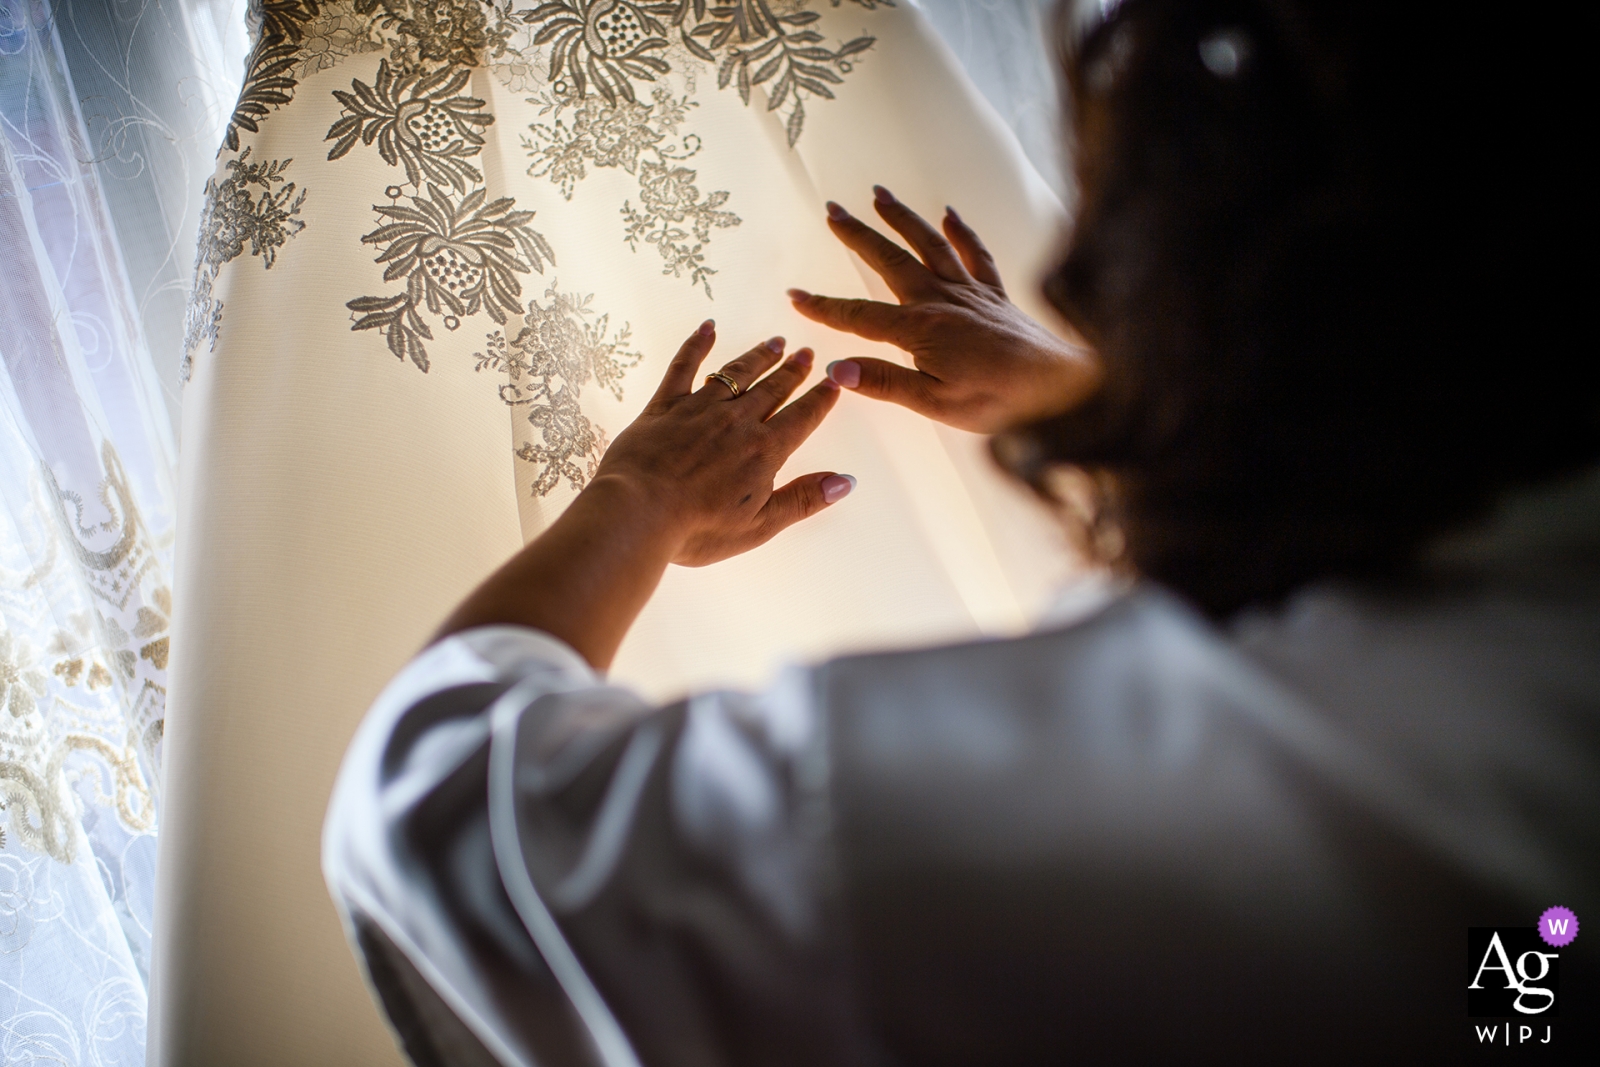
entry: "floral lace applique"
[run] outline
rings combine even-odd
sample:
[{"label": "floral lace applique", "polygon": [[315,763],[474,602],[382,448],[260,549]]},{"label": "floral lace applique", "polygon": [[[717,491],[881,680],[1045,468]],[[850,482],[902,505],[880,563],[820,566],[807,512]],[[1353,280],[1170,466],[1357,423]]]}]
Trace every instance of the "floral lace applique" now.
[{"label": "floral lace applique", "polygon": [[251,0],[248,17],[259,29],[256,41],[246,61],[246,69],[239,98],[225,130],[223,148],[230,151],[239,151],[239,130],[256,133],[262,120],[275,109],[291,102],[297,82],[297,73],[307,28],[323,6],[322,0]]},{"label": "floral lace applique", "polygon": [[227,174],[221,182],[208,178],[198,241],[193,287],[185,318],[185,351],[180,368],[180,379],[186,382],[191,374],[193,356],[203,341],[214,347],[224,306],[213,298],[213,285],[222,266],[243,254],[248,243],[250,255],[261,258],[265,270],[273,267],[278,251],[307,225],[298,217],[307,195],[285,176],[293,160],[250,161],[251,148],[247,147],[237,158],[225,162]]},{"label": "floral lace applique", "polygon": [[621,210],[625,225],[625,239],[632,250],[637,251],[639,241],[656,245],[665,263],[663,273],[676,277],[688,271],[692,284],[700,285],[709,299],[712,295],[708,277],[717,272],[705,264],[702,248],[709,241],[711,227],[724,228],[738,225],[742,220],[734,213],[718,210],[730,194],[723,191],[709,193],[703,202],[694,183],[696,172],[684,167],[670,167],[660,163],[644,162],[640,169],[640,210],[625,202]]},{"label": "floral lace applique", "polygon": [[[368,145],[405,177],[382,190],[389,203],[373,205],[378,224],[360,240],[377,248],[385,282],[403,284],[402,291],[347,300],[354,331],[381,331],[391,352],[426,373],[435,320],[451,331],[480,311],[500,325],[522,312],[523,276],[555,264],[555,250],[511,197],[489,197],[480,159],[493,118],[484,99],[467,94],[472,68],[485,67],[514,92],[532,91],[543,108],[524,141],[531,176],[549,179],[569,201],[590,167],[623,169],[637,180],[638,194],[619,205],[624,241],[635,253],[654,245],[668,274],[712,294],[706,248],[715,230],[740,226],[725,190],[702,191],[690,161],[702,148],[698,135],[679,132],[690,112],[697,71],[716,72],[719,89],[735,87],[746,105],[759,87],[771,112],[786,107],[785,130],[791,147],[803,133],[806,98],[827,98],[875,38],[864,35],[828,47],[805,0],[653,0],[550,0],[519,11],[512,0],[251,0],[259,32],[223,148],[238,152],[241,133],[255,134],[272,111],[290,104],[302,80],[358,53],[387,50],[372,81],[333,91],[343,111],[327,132],[332,162]],[[541,442],[524,444],[516,454],[540,466],[534,493],[587,482],[604,447],[604,437],[577,404],[582,384],[593,379],[620,394],[620,375],[641,357],[626,350],[627,329],[607,340],[605,315],[590,323],[589,299],[558,293],[551,287],[543,302],[531,301],[516,340],[497,332],[479,366],[507,373],[502,399],[528,410]],[[223,309],[212,293],[218,271],[249,248],[270,269],[277,251],[306,225],[298,216],[306,194],[285,178],[291,159],[252,163],[248,146],[208,188],[181,374],[187,381],[195,348],[217,337]],[[554,322],[579,331],[565,348],[531,340]],[[676,73],[679,94],[658,85],[642,100],[636,87]],[[557,351],[586,353],[578,363],[549,362]],[[894,0],[852,0],[869,10]],[[543,366],[572,369],[547,375]]]},{"label": "floral lace applique", "polygon": [[[738,215],[721,209],[730,196],[725,190],[702,195],[695,184],[697,172],[680,164],[700,152],[701,140],[695,133],[677,137],[677,131],[695,102],[656,87],[648,104],[635,99],[606,100],[595,94],[573,102],[543,93],[529,102],[544,104],[540,115],[551,115],[550,121],[531,124],[523,143],[533,161],[528,170],[529,176],[550,178],[570,201],[587,165],[620,168],[639,179],[639,207],[629,200],[621,207],[625,242],[637,253],[640,243],[655,245],[664,261],[663,273],[677,277],[686,274],[711,297],[709,277],[717,271],[706,264],[703,250],[714,228],[736,227],[742,221]],[[570,108],[570,125],[562,115]]]},{"label": "floral lace applique", "polygon": [[383,280],[406,279],[405,293],[392,297],[360,297],[347,304],[356,315],[352,330],[383,329],[392,352],[426,372],[430,363],[421,339],[432,339],[432,332],[417,312],[420,307],[442,318],[448,329],[457,329],[461,319],[485,310],[497,324],[520,310],[521,285],[517,273],[542,272],[546,262],[554,263],[554,254],[545,238],[526,225],[535,213],[516,210],[510,197],[488,201],[486,190],[480,187],[459,200],[430,182],[427,196],[409,196],[410,204],[374,205],[374,211],[387,221],[361,239],[365,243],[386,246],[376,261],[387,264]]},{"label": "floral lace applique", "polygon": [[621,400],[623,374],[642,360],[642,354],[627,348],[632,330],[627,323],[609,338],[609,314],[593,319],[592,295],[561,294],[554,279],[545,294],[545,304],[530,300],[522,328],[509,341],[499,329],[487,335],[487,352],[475,353],[478,370],[502,371],[508,378],[498,389],[502,400],[511,407],[529,406],[528,421],[540,431],[540,443],[526,442],[515,453],[524,460],[542,466],[531,487],[535,495],[546,495],[565,478],[574,490],[581,490],[593,476],[607,444],[605,433],[582,413],[579,401],[582,388],[592,380]]},{"label": "floral lace applique", "polygon": [[439,67],[475,67],[486,58],[508,53],[513,30],[509,0],[503,9],[483,0],[252,0],[251,17],[259,26],[258,36],[247,60],[240,96],[225,132],[223,148],[238,151],[240,129],[254,134],[268,114],[290,102],[300,82],[349,56],[387,49],[396,71],[411,73]]},{"label": "floral lace applique", "polygon": [[491,15],[496,9],[482,0],[354,0],[356,13],[373,16],[375,26],[390,42],[390,58],[402,71],[413,71],[429,66],[474,67],[498,44]]},{"label": "floral lace applique", "polygon": [[480,152],[485,138],[477,131],[494,123],[494,116],[483,111],[484,100],[457,94],[470,81],[470,69],[445,67],[431,74],[396,73],[384,59],[372,86],[353,80],[351,92],[333,92],[348,113],[330,127],[326,139],[338,139],[326,158],[333,161],[345,155],[359,140],[370,145],[376,142],[381,156],[388,164],[404,166],[408,183],[420,188],[424,181],[448,183],[460,192],[482,180],[481,172],[467,160]]},{"label": "floral lace applique", "polygon": [[[807,95],[833,99],[832,85],[851,69],[850,58],[871,48],[876,38],[861,35],[830,50],[813,24],[820,16],[800,3],[783,4],[760,0],[740,0],[719,4],[690,0],[636,4],[621,0],[551,0],[520,16],[536,28],[534,43],[552,45],[548,69],[552,89],[557,95],[583,97],[593,91],[609,102],[635,99],[634,80],[651,82],[671,68],[662,56],[673,33],[692,56],[717,66],[719,90],[734,84],[747,106],[754,86],[765,86],[768,111],[791,106],[785,125],[789,145],[793,146],[802,133],[805,116],[803,101]],[[893,0],[856,0],[864,7],[893,6]]]},{"label": "floral lace applique", "polygon": [[318,72],[330,69],[346,57],[382,50],[386,45],[376,33],[371,19],[356,13],[353,3],[346,1],[332,4],[323,3],[319,14],[305,25],[294,70],[295,82],[303,81]]}]

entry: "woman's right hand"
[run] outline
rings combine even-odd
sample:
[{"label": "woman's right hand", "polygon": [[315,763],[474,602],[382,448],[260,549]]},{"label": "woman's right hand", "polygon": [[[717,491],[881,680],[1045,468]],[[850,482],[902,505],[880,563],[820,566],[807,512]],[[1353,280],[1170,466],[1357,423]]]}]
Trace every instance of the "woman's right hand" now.
[{"label": "woman's right hand", "polygon": [[745,552],[848,494],[856,479],[824,471],[804,475],[779,488],[773,483],[778,470],[820,424],[838,398],[838,385],[827,378],[789,403],[790,397],[812,370],[813,350],[804,347],[783,360],[784,338],[776,337],[750,349],[705,378],[700,367],[714,345],[714,326],[709,320],[679,348],[656,393],[637,418],[607,447],[590,488],[596,492],[615,488],[628,503],[606,525],[642,524],[668,547],[672,563],[700,567]]},{"label": "woman's right hand", "polygon": [[848,495],[855,478],[826,471],[803,475],[778,488],[773,483],[778,470],[823,420],[838,398],[838,386],[828,379],[787,403],[811,371],[812,352],[803,348],[784,361],[781,337],[756,346],[703,379],[700,368],[715,342],[714,326],[709,320],[683,344],[644,411],[610,443],[591,482],[546,529],[460,603],[436,634],[436,640],[473,627],[514,624],[544,631],[570,644],[595,668],[605,670],[670,563],[699,567],[748,550]]},{"label": "woman's right hand", "polygon": [[877,214],[909,243],[916,256],[852,216],[836,203],[828,203],[829,224],[834,234],[882,277],[900,303],[828,297],[790,289],[795,308],[813,321],[872,340],[891,343],[909,353],[916,369],[883,360],[864,358],[835,362],[828,374],[844,388],[904,406],[950,426],[988,434],[1070,408],[1088,396],[1099,382],[1099,365],[1087,348],[1062,341],[1016,307],[1007,297],[994,260],[974,231],[948,207],[942,234],[880,186],[874,188]]}]

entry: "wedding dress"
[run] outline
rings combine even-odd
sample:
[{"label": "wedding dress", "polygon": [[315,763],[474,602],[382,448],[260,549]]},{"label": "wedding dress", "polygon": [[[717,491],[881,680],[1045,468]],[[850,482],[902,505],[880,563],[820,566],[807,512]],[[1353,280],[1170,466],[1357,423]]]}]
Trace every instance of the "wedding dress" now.
[{"label": "wedding dress", "polygon": [[[459,598],[559,514],[592,475],[606,444],[642,406],[683,337],[713,316],[721,339],[708,370],[774,333],[816,348],[819,362],[896,350],[825,331],[792,312],[784,289],[889,299],[881,283],[822,224],[828,198],[871,220],[871,184],[880,183],[930,218],[953,203],[991,246],[1018,305],[1051,323],[1035,285],[1064,228],[1062,208],[913,4],[873,0],[739,0],[725,4],[558,0],[524,8],[465,0],[266,0],[242,95],[208,190],[188,322],[174,629],[152,1016],[152,1065],[400,1063],[346,944],[318,868],[318,833],[338,763],[364,710]],[[1049,521],[991,468],[978,438],[937,427],[900,409],[848,395],[780,477],[825,468],[859,477],[851,498],[746,556],[696,571],[673,568],[620,652],[612,677],[655,699],[718,684],[752,685],[781,661],[1021,630],[1066,566]]]}]

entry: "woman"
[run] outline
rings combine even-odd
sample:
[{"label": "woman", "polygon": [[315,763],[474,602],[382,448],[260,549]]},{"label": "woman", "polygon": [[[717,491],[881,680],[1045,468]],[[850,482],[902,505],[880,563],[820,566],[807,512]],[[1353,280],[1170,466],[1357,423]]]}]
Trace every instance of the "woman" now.
[{"label": "woman", "polygon": [[[592,484],[553,526],[469,597],[377,702],[348,753],[328,819],[323,866],[378,993],[415,1063],[782,1064],[1161,1062],[1455,1061],[1473,1034],[1463,1007],[1463,928],[1529,925],[1550,904],[1592,915],[1600,888],[1600,804],[1594,791],[1600,651],[1596,398],[1537,364],[1481,374],[1462,356],[1540,349],[1537,271],[1503,269],[1529,247],[1524,218],[1480,212],[1526,179],[1472,155],[1466,128],[1493,112],[1497,87],[1476,69],[1485,31],[1396,16],[1374,33],[1343,3],[1126,1],[1066,51],[1080,200],[1069,249],[1045,289],[1094,354],[1065,346],[1011,307],[983,244],[952,210],[939,231],[880,189],[876,211],[911,252],[830,204],[828,226],[886,280],[899,305],[791,294],[804,315],[908,350],[915,368],[856,359],[786,405],[812,364],[774,338],[701,377],[716,336],[710,322],[685,342],[644,414],[612,444]],[[784,674],[761,694],[709,693],[660,709],[603,683],[602,672],[668,563],[699,566],[754,547],[852,492],[853,477],[820,471],[774,488],[775,471],[836,403],[841,387],[996,437],[996,455],[1050,498],[1125,584],[1091,615],[1020,639],[848,659]],[[1575,1050],[1595,975],[1582,939],[1560,953],[1562,1016],[1546,1020],[1560,1054]],[[1526,314],[1514,325],[1481,314],[1511,298]]]}]

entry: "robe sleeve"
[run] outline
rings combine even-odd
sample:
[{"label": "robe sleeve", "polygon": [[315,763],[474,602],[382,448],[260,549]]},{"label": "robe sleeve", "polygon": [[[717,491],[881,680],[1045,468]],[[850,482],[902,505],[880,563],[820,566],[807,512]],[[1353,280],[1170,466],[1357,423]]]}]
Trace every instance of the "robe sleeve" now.
[{"label": "robe sleeve", "polygon": [[761,694],[709,693],[660,709],[598,678],[571,648],[542,632],[490,626],[454,636],[427,650],[393,681],[370,711],[344,761],[324,831],[324,873],[369,978],[410,1057],[420,1064],[690,1065],[879,1062],[854,1012],[829,845],[827,744],[810,671],[792,669]]}]

